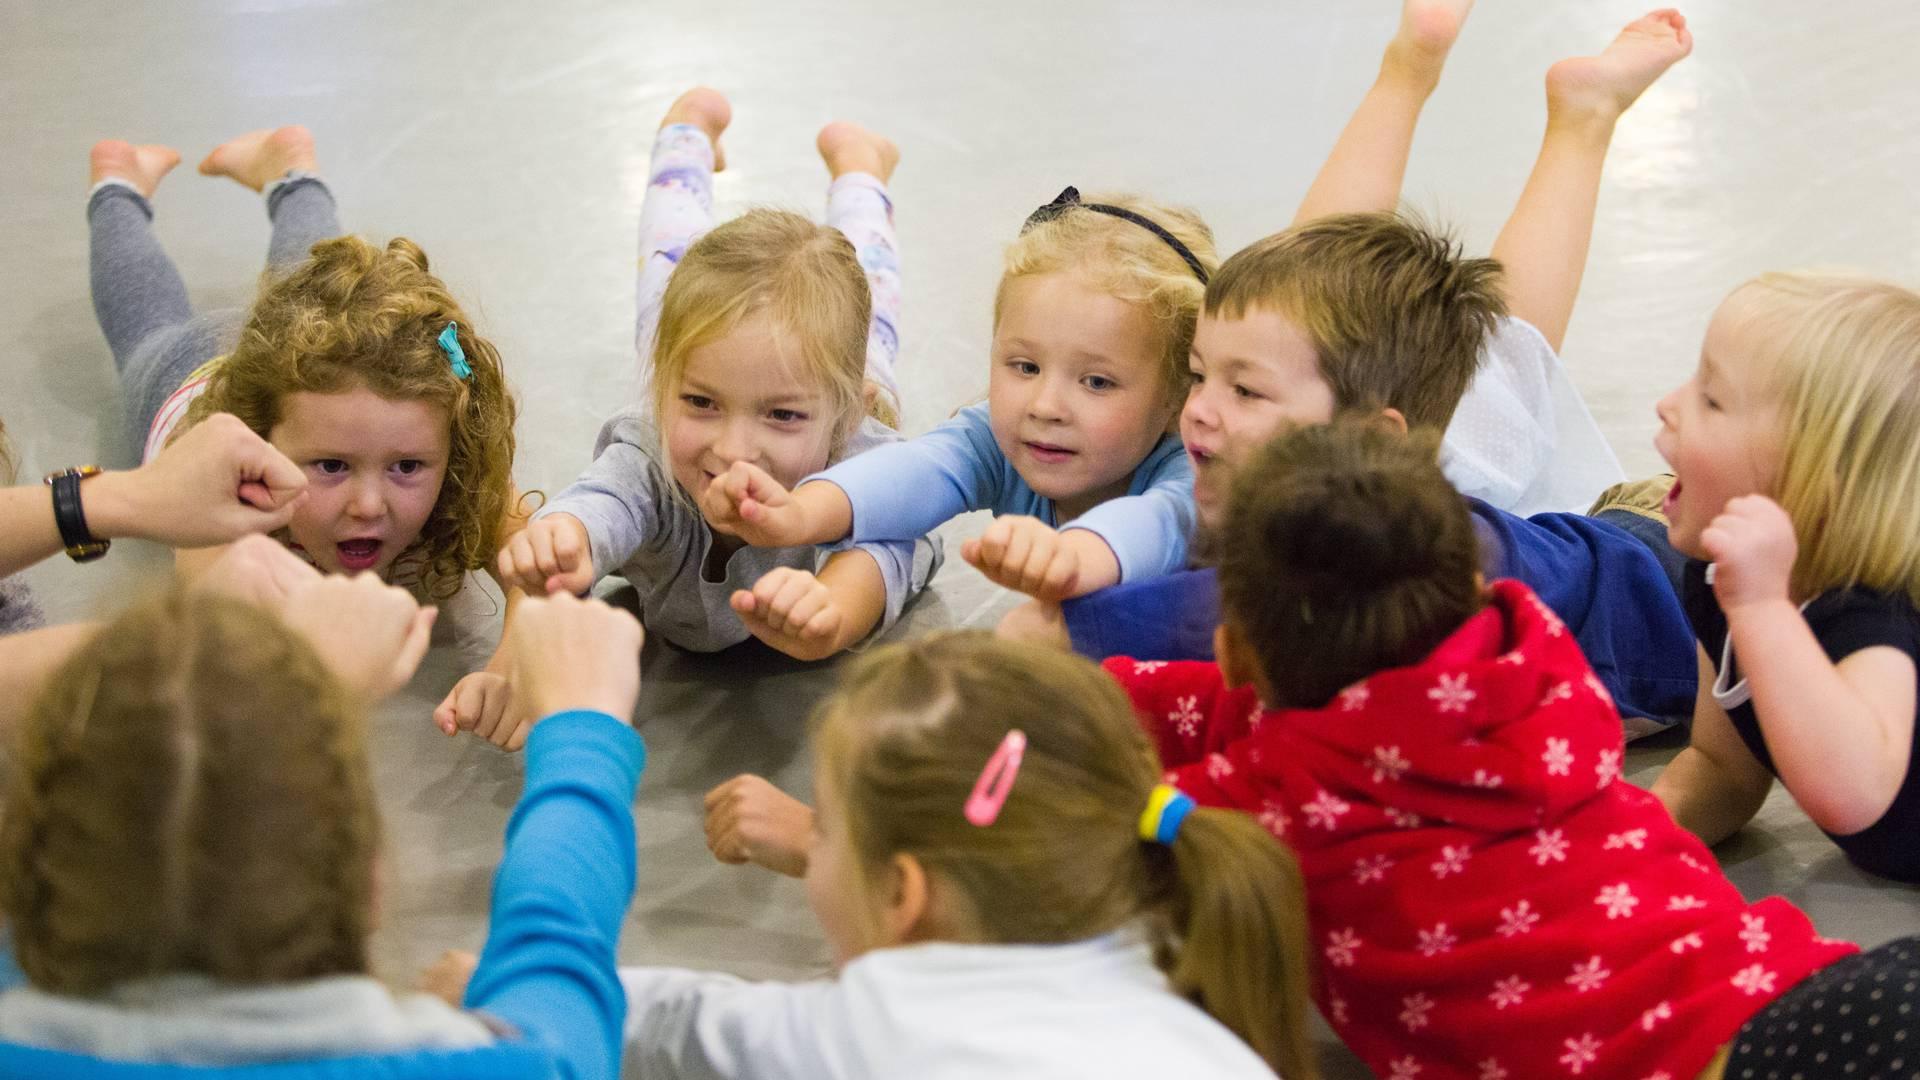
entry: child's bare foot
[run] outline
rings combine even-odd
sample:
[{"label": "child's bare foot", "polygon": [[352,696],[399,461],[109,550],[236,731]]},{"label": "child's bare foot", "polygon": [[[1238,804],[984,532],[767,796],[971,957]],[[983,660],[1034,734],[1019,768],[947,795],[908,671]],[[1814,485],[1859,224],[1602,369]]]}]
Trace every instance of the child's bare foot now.
[{"label": "child's bare foot", "polygon": [[697,127],[708,135],[713,147],[714,171],[719,172],[725,169],[725,156],[720,143],[721,135],[731,122],[731,107],[726,97],[714,89],[702,86],[687,90],[671,104],[661,122],[662,128],[675,124],[687,124]]},{"label": "child's bare foot", "polygon": [[1563,60],[1549,68],[1546,78],[1550,122],[1595,119],[1610,123],[1619,118],[1667,69],[1690,53],[1694,42],[1683,15],[1673,9],[1659,9],[1627,25],[1620,34],[1600,55]]},{"label": "child's bare foot", "polygon": [[169,147],[150,144],[137,146],[121,140],[102,140],[94,145],[90,153],[90,185],[109,179],[123,180],[131,184],[144,196],[150,199],[161,181],[181,160],[180,153]]},{"label": "child's bare foot", "polygon": [[1400,25],[1383,58],[1383,72],[1410,78],[1430,90],[1438,81],[1447,56],[1472,8],[1473,0],[1404,0]]},{"label": "child's bare foot", "polygon": [[857,172],[870,174],[887,183],[900,159],[900,152],[892,141],[859,125],[846,121],[835,121],[825,126],[817,137],[816,146],[832,177],[837,178],[848,173]]},{"label": "child's bare foot", "polygon": [[225,176],[257,192],[292,170],[312,171],[316,165],[313,136],[304,126],[294,125],[250,132],[218,146],[199,164],[198,171],[205,176]]}]

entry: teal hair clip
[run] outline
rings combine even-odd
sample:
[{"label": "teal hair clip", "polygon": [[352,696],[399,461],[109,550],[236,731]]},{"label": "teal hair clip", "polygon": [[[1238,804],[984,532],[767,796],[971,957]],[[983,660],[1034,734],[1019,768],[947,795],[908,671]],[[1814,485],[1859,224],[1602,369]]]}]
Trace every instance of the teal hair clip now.
[{"label": "teal hair clip", "polygon": [[449,361],[454,374],[461,380],[468,380],[472,374],[472,369],[458,340],[458,322],[449,322],[436,341]]}]

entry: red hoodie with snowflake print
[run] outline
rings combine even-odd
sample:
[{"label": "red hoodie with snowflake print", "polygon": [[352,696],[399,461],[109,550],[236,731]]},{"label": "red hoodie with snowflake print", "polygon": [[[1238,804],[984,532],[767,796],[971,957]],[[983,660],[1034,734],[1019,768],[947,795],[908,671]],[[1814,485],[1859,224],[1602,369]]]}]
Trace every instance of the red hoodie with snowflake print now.
[{"label": "red hoodie with snowflake print", "polygon": [[1691,1079],[1762,1006],[1811,972],[1857,950],[1850,944],[1819,938],[1805,914],[1778,896],[1749,905],[1723,876],[1704,845],[1676,824],[1654,796],[1621,780],[1622,722],[1564,625],[1523,584],[1496,582],[1489,603],[1418,665],[1376,673],[1318,709],[1265,711],[1250,688],[1228,690],[1215,663],[1108,660],[1105,668],[1125,687],[1177,785],[1201,804],[1250,811],[1297,852],[1307,879],[1312,938],[1319,949],[1315,996],[1340,1036],[1380,1077],[1392,1080]]}]

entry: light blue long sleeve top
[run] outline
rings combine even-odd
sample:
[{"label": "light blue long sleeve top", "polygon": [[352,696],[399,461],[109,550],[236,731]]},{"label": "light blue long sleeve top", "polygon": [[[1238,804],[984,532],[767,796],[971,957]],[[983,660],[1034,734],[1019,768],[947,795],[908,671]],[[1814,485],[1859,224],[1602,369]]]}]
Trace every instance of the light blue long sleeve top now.
[{"label": "light blue long sleeve top", "polygon": [[[507,1077],[546,1080],[611,1080],[618,1075],[628,1001],[615,969],[617,936],[635,885],[636,851],[631,805],[646,756],[640,737],[626,724],[596,711],[555,714],[537,725],[527,743],[525,787],[508,825],[504,858],[495,880],[489,937],[465,1001],[499,1033],[497,1042],[464,1049],[348,1049],[322,1057],[294,1059],[267,1039],[229,1039],[225,1063],[185,1065],[107,1056],[75,1044],[84,1024],[70,1023],[61,1050],[32,1039],[0,1044],[0,1077],[73,1080],[368,1080],[490,1080]],[[72,1006],[97,1011],[98,1045],[110,1045],[130,1007],[88,999]],[[0,995],[41,993],[24,985],[5,942],[0,940]]]},{"label": "light blue long sleeve top", "polygon": [[1031,516],[1057,528],[1085,529],[1105,540],[1119,561],[1122,581],[1144,580],[1184,569],[1195,519],[1191,466],[1180,440],[1171,434],[1162,439],[1136,469],[1126,495],[1107,501],[1068,522],[1060,522],[1053,501],[1037,494],[1014,469],[993,438],[986,404],[966,407],[949,420],[916,438],[879,446],[837,464],[807,480],[833,483],[845,493],[853,508],[852,544],[906,540],[920,537],[951,518],[972,511]]}]

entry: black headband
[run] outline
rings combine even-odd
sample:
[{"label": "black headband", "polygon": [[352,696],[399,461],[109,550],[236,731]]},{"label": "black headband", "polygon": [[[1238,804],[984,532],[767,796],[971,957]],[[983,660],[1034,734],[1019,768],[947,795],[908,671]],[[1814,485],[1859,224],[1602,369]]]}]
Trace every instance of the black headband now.
[{"label": "black headband", "polygon": [[1160,224],[1145,216],[1124,208],[1108,204],[1082,202],[1077,188],[1069,185],[1053,201],[1036,209],[1027,219],[1021,230],[1023,234],[1037,225],[1058,218],[1074,207],[1105,214],[1131,222],[1149,230],[1175,251],[1187,264],[1203,285],[1208,282],[1209,276],[1201,263],[1186,245]]}]

